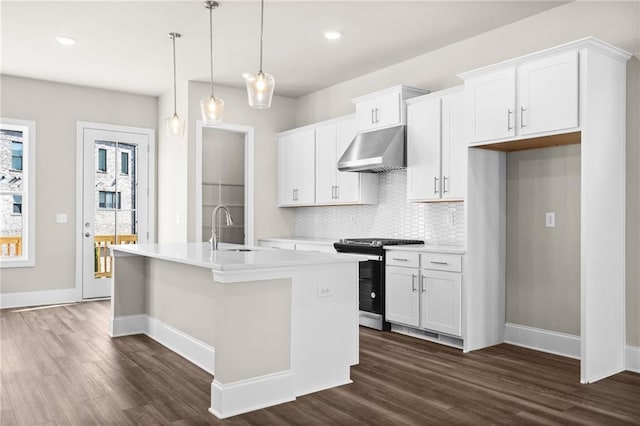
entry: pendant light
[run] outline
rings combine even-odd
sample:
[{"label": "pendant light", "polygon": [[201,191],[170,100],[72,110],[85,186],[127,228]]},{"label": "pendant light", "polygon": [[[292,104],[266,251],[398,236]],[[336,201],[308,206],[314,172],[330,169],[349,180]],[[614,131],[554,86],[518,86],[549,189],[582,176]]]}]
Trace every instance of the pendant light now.
[{"label": "pendant light", "polygon": [[170,138],[179,138],[183,136],[185,127],[185,120],[179,117],[177,113],[177,104],[176,81],[176,61],[175,46],[176,38],[180,38],[182,34],[176,33],[169,33],[168,36],[172,40],[173,48],[173,84],[174,106],[174,113],[166,119],[166,126],[168,134]]},{"label": "pendant light", "polygon": [[247,87],[248,100],[250,107],[258,109],[266,109],[270,107],[275,86],[275,80],[273,76],[267,73],[264,73],[262,69],[263,55],[263,34],[264,12],[264,0],[261,0],[261,17],[260,40],[260,56],[259,71],[246,77],[246,89]]},{"label": "pendant light", "polygon": [[219,124],[223,121],[224,101],[220,98],[215,97],[213,91],[213,38],[212,11],[220,5],[215,1],[205,1],[203,6],[209,10],[210,36],[210,90],[211,94],[200,101],[201,112],[203,120],[206,125],[212,125]]}]

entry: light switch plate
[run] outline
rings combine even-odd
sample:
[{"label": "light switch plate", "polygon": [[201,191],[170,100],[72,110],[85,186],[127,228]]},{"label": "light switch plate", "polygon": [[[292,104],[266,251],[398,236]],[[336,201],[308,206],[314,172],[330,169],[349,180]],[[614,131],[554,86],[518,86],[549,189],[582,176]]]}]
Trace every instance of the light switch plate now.
[{"label": "light switch plate", "polygon": [[547,212],[545,215],[545,226],[548,227],[555,227],[555,213],[553,212]]},{"label": "light switch plate", "polygon": [[329,297],[333,296],[332,288],[328,285],[324,285],[318,284],[317,289],[317,296],[320,297]]},{"label": "light switch plate", "polygon": [[56,223],[62,224],[67,223],[67,214],[62,213],[58,213],[57,215],[56,213]]}]

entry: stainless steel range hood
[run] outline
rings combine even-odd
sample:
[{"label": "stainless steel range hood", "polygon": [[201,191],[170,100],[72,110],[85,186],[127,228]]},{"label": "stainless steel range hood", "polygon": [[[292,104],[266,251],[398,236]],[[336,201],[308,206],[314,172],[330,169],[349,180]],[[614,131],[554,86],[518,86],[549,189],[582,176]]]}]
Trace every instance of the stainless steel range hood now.
[{"label": "stainless steel range hood", "polygon": [[405,143],[405,126],[396,126],[392,127],[358,134],[351,143],[338,162],[338,170],[343,171],[376,173],[406,168]]}]

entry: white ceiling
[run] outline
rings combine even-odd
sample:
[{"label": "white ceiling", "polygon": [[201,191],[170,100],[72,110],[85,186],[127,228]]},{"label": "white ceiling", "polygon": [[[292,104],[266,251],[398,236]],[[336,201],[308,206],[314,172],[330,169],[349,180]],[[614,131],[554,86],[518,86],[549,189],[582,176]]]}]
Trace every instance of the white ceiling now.
[{"label": "white ceiling", "polygon": [[[59,2],[1,1],[1,56],[0,73],[158,96],[172,89],[171,43],[168,32],[180,32],[183,37],[177,40],[178,80],[208,81],[209,69],[208,12],[199,1],[90,2],[86,1]],[[267,1],[265,5],[264,69],[276,78],[276,94],[298,97],[524,18],[564,3],[553,1],[434,2],[374,1]],[[215,84],[243,88],[242,73],[257,71],[260,1],[221,0],[219,9],[214,10],[214,34]],[[322,32],[329,29],[343,31],[343,38],[336,42],[325,41]],[[78,40],[75,46],[61,46],[56,41],[55,36],[69,36]]]}]

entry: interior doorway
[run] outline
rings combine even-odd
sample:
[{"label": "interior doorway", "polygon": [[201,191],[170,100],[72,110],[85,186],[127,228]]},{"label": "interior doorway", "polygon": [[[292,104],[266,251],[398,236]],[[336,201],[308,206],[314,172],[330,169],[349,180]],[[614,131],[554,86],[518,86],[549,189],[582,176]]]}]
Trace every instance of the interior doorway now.
[{"label": "interior doorway", "polygon": [[217,126],[206,126],[199,120],[196,125],[196,220],[197,240],[207,241],[211,238],[212,228],[212,213],[216,207],[222,205],[227,207],[233,220],[233,225],[227,225],[222,214],[218,218],[216,225],[220,242],[249,245],[253,245],[253,127],[223,123]]}]

